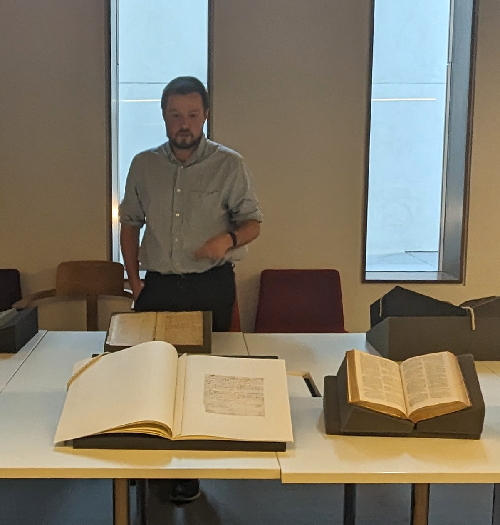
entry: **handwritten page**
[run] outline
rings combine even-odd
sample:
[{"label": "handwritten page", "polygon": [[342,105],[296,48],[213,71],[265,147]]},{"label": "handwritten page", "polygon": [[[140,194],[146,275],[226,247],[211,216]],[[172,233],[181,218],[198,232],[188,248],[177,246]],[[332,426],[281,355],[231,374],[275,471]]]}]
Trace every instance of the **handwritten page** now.
[{"label": "handwritten page", "polygon": [[155,340],[156,312],[142,312],[140,313],[126,313],[114,315],[111,317],[107,340],[107,344],[115,346],[133,346],[142,343]]},{"label": "handwritten page", "polygon": [[205,376],[204,387],[204,396],[203,400],[206,412],[242,416],[265,416],[264,393],[264,379],[247,377],[226,376],[210,374]]},{"label": "handwritten page", "polygon": [[174,345],[184,345],[203,346],[203,312],[199,311],[191,312],[157,312],[156,332],[155,337],[156,340],[162,340]]},{"label": "handwritten page", "polygon": [[184,437],[202,436],[213,439],[231,439],[261,441],[293,441],[285,365],[282,359],[260,359],[194,355],[189,355],[186,359],[185,384],[183,398],[182,424],[175,426]]}]

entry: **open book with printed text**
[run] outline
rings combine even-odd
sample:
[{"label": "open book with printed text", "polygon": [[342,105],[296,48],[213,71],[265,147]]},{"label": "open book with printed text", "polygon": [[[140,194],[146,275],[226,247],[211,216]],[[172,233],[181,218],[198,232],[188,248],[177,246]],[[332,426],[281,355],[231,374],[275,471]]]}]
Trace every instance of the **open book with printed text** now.
[{"label": "open book with printed text", "polygon": [[173,346],[163,341],[151,341],[78,363],[68,384],[67,396],[53,443],[104,434],[146,434],[172,440],[227,440],[273,442],[293,441],[285,365],[281,359],[261,359],[179,354]]},{"label": "open book with printed text", "polygon": [[354,404],[396,417],[408,419],[415,423],[419,421],[458,411],[471,406],[467,390],[458,361],[455,355],[447,351],[423,355],[409,358],[399,364],[391,360],[356,350],[349,350],[346,355],[347,363],[348,402]]}]

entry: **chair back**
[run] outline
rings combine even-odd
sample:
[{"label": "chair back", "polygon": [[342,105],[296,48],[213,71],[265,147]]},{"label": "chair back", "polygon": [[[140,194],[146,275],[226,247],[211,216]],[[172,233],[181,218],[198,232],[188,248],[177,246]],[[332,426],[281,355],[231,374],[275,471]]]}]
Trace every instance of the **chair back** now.
[{"label": "chair back", "polygon": [[91,260],[83,261],[67,261],[59,264],[56,271],[56,285],[55,296],[85,296],[86,302],[86,323],[88,331],[95,331],[99,330],[98,321],[98,297],[102,295],[113,296],[132,296],[124,290],[124,268],[121,263],[109,261]]},{"label": "chair back", "polygon": [[42,299],[58,297],[85,297],[86,303],[87,331],[98,331],[98,299],[101,295],[126,297],[133,300],[132,293],[124,289],[124,268],[122,264],[110,261],[99,261],[89,260],[87,261],[70,261],[59,263],[56,272],[56,289],[44,290],[32,294],[16,302],[15,307],[20,308],[25,308]]},{"label": "chair back", "polygon": [[21,300],[20,272],[16,269],[0,269],[0,311],[9,310],[15,302]]},{"label": "chair back", "polygon": [[86,261],[69,261],[60,263],[57,268],[56,275],[56,295],[71,296],[76,296],[121,295],[124,288],[124,270],[123,265],[117,262],[105,261],[88,260]]},{"label": "chair back", "polygon": [[235,297],[235,298],[231,323],[229,330],[229,332],[241,332],[240,318],[238,302],[237,297]]},{"label": "chair back", "polygon": [[258,304],[255,325],[255,333],[341,333],[345,332],[340,276],[338,271],[333,269],[268,269],[261,272]]}]

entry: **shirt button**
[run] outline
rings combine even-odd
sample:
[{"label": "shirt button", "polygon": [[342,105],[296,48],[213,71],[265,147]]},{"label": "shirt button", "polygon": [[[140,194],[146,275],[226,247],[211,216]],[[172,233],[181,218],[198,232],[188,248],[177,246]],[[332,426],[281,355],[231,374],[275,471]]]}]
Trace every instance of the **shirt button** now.
[{"label": "shirt button", "polygon": [[178,238],[176,238],[175,237],[174,242],[178,242]]},{"label": "shirt button", "polygon": [[181,191],[180,187],[179,189],[178,187],[176,190],[177,193],[180,193]]},{"label": "shirt button", "polygon": [[179,213],[175,213],[175,217],[179,217],[181,215]]}]

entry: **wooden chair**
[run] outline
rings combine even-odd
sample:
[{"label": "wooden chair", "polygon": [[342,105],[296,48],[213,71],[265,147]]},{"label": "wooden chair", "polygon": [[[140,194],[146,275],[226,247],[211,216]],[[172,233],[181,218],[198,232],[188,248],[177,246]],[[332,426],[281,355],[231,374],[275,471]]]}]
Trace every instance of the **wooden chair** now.
[{"label": "wooden chair", "polygon": [[58,265],[56,272],[56,288],[35,293],[22,299],[14,304],[17,309],[29,306],[35,302],[46,298],[57,297],[85,297],[86,303],[87,331],[98,331],[98,296],[118,296],[133,299],[132,293],[124,289],[124,268],[122,264],[110,261],[90,261],[73,261],[63,262]]},{"label": "wooden chair", "polygon": [[333,269],[268,269],[261,272],[259,296],[255,324],[255,333],[341,333],[345,332],[340,276],[338,271]]}]

